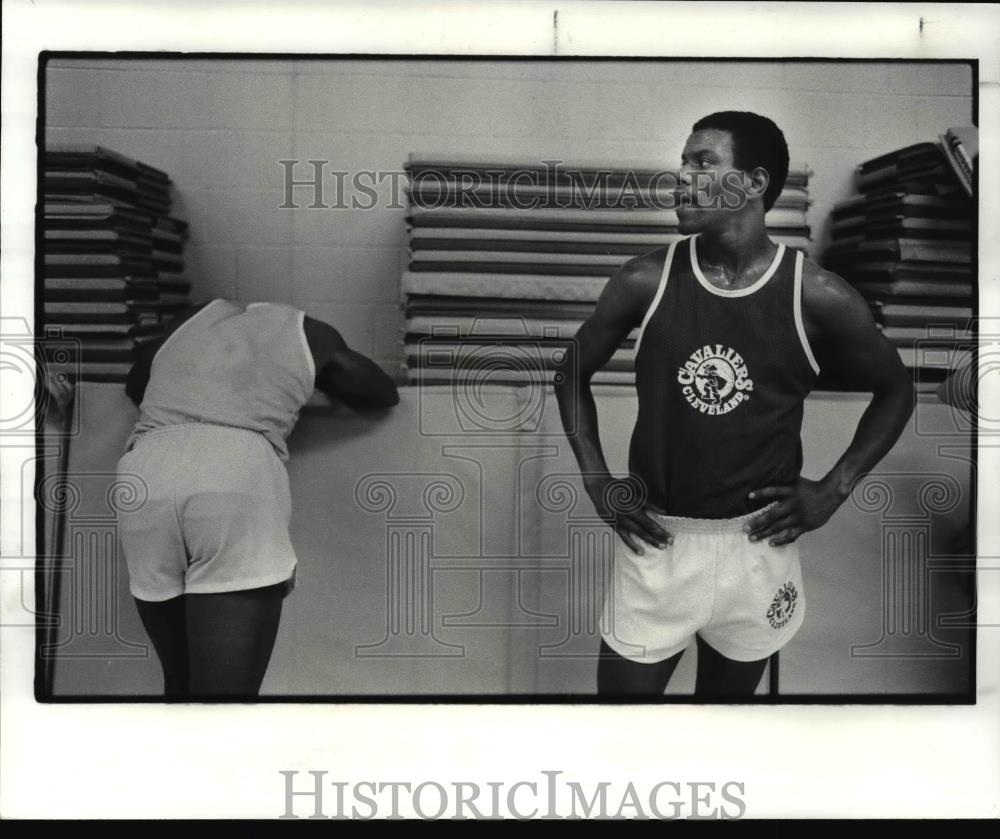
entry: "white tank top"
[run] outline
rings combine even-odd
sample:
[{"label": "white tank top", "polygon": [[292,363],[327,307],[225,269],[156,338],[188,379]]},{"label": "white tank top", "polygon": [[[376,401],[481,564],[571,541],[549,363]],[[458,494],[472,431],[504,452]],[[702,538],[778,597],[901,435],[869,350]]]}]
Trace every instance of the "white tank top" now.
[{"label": "white tank top", "polygon": [[156,353],[138,419],[127,444],[129,450],[144,432],[165,426],[197,422],[248,429],[261,433],[270,441],[281,460],[288,460],[286,440],[297,420],[300,409],[314,392],[315,364],[304,333],[304,312],[284,304],[254,303],[245,307],[227,300],[217,299],[208,304],[171,334]]}]

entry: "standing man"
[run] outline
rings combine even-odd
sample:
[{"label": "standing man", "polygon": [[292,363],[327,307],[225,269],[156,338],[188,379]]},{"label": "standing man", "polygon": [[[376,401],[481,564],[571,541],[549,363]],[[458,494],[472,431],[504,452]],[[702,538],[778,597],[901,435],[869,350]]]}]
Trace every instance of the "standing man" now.
[{"label": "standing man", "polygon": [[144,350],[129,375],[125,391],[141,410],[118,471],[142,478],[149,497],[139,509],[121,512],[119,530],[138,613],[160,659],[168,698],[249,698],[258,695],[276,637],[284,597],[292,586],[297,562],[288,530],[291,512],[285,442],[314,387],[357,410],[385,409],[399,402],[395,384],[374,362],[349,348],[335,328],[284,304],[256,303],[245,306],[219,298],[180,317],[164,340]]},{"label": "standing man", "polygon": [[[764,218],[782,190],[790,161],[784,135],[771,120],[750,112],[715,112],[696,123],[683,149],[676,198],[681,242],[628,261],[608,282],[591,317],[578,330],[556,393],[563,422],[595,509],[617,531],[613,583],[604,605],[597,691],[601,694],[661,694],[692,637],[698,640],[697,698],[734,698],[754,694],[769,657],[789,641],[801,625],[805,606],[796,538],[823,525],[849,496],[852,488],[892,448],[912,413],[914,396],[911,381],[894,348],[882,337],[863,298],[842,279],[768,237]],[[822,365],[872,397],[848,448],[827,475],[817,482],[802,477],[800,431],[804,404]],[[602,451],[590,378],[638,326],[635,361],[638,414],[630,448],[628,479],[612,477]],[[615,508],[623,480],[638,486],[640,502],[625,510]]]}]

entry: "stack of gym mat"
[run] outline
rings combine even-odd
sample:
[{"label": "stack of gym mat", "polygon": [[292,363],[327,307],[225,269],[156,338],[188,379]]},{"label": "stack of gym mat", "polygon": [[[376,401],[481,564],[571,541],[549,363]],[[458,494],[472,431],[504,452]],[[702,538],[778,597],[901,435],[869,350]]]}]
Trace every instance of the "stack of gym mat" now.
[{"label": "stack of gym mat", "polygon": [[943,146],[937,143],[926,142],[912,145],[859,164],[856,175],[858,195],[836,205],[832,212],[832,243],[825,253],[823,264],[852,283],[866,297],[884,334],[896,347],[920,389],[930,390],[943,380],[971,347],[970,321],[973,316],[975,208],[970,195],[951,167]]},{"label": "stack of gym mat", "polygon": [[[529,164],[444,161],[412,156],[406,168],[409,178],[409,265],[402,278],[405,313],[405,362],[410,383],[447,384],[471,380],[482,383],[527,384],[551,380],[570,340],[590,313],[610,276],[627,260],[682,239],[673,205],[674,172],[619,167],[573,166],[548,160]],[[803,250],[809,246],[807,170],[791,171],[783,192],[766,219],[773,239]],[[598,383],[634,384],[634,332],[593,380]]]},{"label": "stack of gym mat", "polygon": [[43,202],[40,233],[43,255],[45,329],[42,344],[50,372],[81,380],[124,381],[140,346],[161,336],[176,313],[189,304],[190,283],[184,277],[183,248],[187,235],[187,223],[171,216],[171,180],[164,171],[96,145],[48,145],[43,158]]}]

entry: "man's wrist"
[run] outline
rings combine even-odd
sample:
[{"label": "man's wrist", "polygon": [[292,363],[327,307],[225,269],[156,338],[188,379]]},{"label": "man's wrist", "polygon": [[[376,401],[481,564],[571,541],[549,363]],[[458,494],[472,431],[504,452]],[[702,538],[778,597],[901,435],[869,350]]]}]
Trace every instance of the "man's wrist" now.
[{"label": "man's wrist", "polygon": [[609,471],[604,473],[587,473],[583,478],[584,487],[590,494],[594,491],[601,491],[610,482],[615,479]]},{"label": "man's wrist", "polygon": [[844,503],[850,496],[854,486],[856,479],[844,470],[835,468],[821,482],[825,490],[836,503],[838,507]]}]

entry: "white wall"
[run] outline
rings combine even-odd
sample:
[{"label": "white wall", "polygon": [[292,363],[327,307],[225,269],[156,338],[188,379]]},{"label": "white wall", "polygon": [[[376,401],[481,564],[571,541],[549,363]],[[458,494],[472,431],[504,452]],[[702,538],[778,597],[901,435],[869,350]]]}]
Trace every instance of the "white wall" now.
[{"label": "white wall", "polygon": [[[283,159],[329,159],[328,170],[399,170],[412,152],[471,159],[489,154],[515,161],[545,158],[642,166],[674,166],[684,139],[695,119],[717,109],[749,109],[771,116],[785,131],[794,165],[812,168],[810,221],[814,236],[813,256],[822,252],[830,207],[852,193],[853,168],[864,159],[916,142],[935,139],[947,127],[972,122],[970,68],[959,65],[665,62],[287,61],[107,61],[62,59],[48,64],[46,113],[48,142],[95,142],[167,170],[175,181],[175,213],[192,223],[187,259],[196,298],[224,295],[247,302],[262,299],[290,302],[338,325],[353,346],[387,364],[396,362],[402,317],[398,305],[398,279],[405,260],[405,211],[380,206],[373,210],[282,209]],[[303,164],[295,174],[304,178],[312,171]]]},{"label": "white wall", "polygon": [[[291,536],[299,562],[296,589],[287,600],[262,693],[273,696],[516,694],[593,694],[595,686],[596,619],[603,594],[596,568],[587,561],[601,557],[599,545],[570,555],[570,530],[589,532],[595,519],[568,446],[551,446],[562,430],[553,397],[541,404],[537,429],[493,447],[463,431],[448,387],[403,390],[401,404],[380,420],[306,409],[290,440]],[[971,631],[958,619],[969,608],[971,577],[959,571],[948,573],[944,557],[956,560],[969,533],[969,441],[952,410],[933,398],[921,398],[914,417],[873,478],[892,487],[879,511],[876,491],[866,506],[847,502],[824,528],[801,537],[806,623],[781,655],[780,686],[782,695],[962,694],[969,688],[970,656],[947,656],[940,642],[969,650]],[[160,691],[161,672],[130,597],[125,559],[103,539],[118,517],[107,488],[137,412],[118,385],[87,383],[76,394],[82,433],[68,441],[67,471],[80,489],[68,506],[59,598],[54,691],[57,696],[140,696]],[[867,401],[856,395],[815,394],[807,400],[803,436],[806,476],[823,475],[843,451]],[[616,471],[624,469],[637,400],[622,388],[597,387],[596,398],[609,462]],[[534,400],[529,388],[492,388],[486,398],[496,417],[515,416]],[[364,479],[392,475],[392,508],[359,505]],[[691,693],[696,678],[691,656],[686,654],[667,693]],[[427,488],[442,480],[461,489],[450,504],[428,505]],[[936,562],[925,587],[906,588],[902,568],[915,575],[923,565],[924,553]],[[428,532],[431,540],[401,548],[388,534]],[[572,491],[544,492],[542,480],[570,475]],[[409,584],[388,588],[389,567],[408,571]],[[389,639],[390,614],[425,617],[399,623]],[[571,577],[570,556],[589,572]],[[852,653],[852,647],[880,642],[879,648]],[[461,656],[424,657],[449,652],[463,647]],[[423,600],[421,579],[433,594]],[[918,488],[939,487],[936,497]],[[892,597],[899,608],[883,611]]]}]

